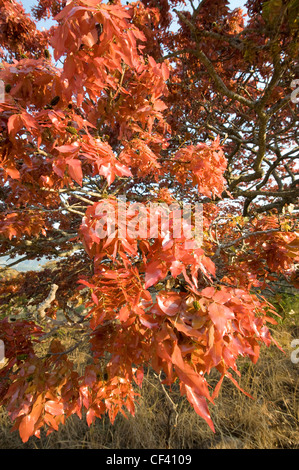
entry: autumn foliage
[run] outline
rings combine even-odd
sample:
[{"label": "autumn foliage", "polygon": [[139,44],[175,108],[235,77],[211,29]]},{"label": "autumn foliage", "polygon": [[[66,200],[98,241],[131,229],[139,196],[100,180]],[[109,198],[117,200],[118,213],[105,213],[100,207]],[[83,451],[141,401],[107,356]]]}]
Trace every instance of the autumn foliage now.
[{"label": "autumn foliage", "polygon": [[[55,1],[39,0],[29,16],[18,1],[0,0],[0,77],[5,87],[5,99],[0,105],[0,254],[8,256],[13,266],[16,255],[28,260],[54,257],[60,260],[55,269],[23,274],[10,281],[3,281],[0,290],[0,338],[5,344],[5,361],[0,368],[0,397],[24,443],[44,427],[51,433],[71,415],[85,416],[89,425],[107,413],[113,423],[118,413],[134,413],[145,369],[151,367],[171,393],[172,384],[179,384],[180,392],[214,431],[208,405],[213,405],[225,376],[238,386],[238,357],[243,356],[257,362],[261,345],[270,346],[274,341],[269,330],[275,314],[264,293],[282,279],[298,288],[298,185],[296,161],[298,154],[296,104],[291,83],[298,77],[298,0],[247,1],[247,18],[241,9],[230,10],[227,0],[220,0],[180,3],[175,0],[146,0],[123,4],[118,0],[103,3],[98,0]],[[148,223],[134,236],[136,210],[142,206],[148,215],[151,203],[203,205],[203,240],[201,246],[187,244],[187,236],[174,237],[175,210],[169,210],[169,228],[160,228],[153,239]],[[5,306],[20,294],[35,305],[46,299],[52,284],[58,285],[57,295],[43,319],[28,310],[26,317],[6,315]],[[106,221],[107,236],[101,238],[96,230],[103,215],[103,201],[119,213],[119,196],[125,196],[126,223]],[[91,358],[82,374],[76,370],[70,356],[80,346],[88,346]],[[55,24],[47,31],[39,31],[37,21],[49,17]],[[63,328],[72,339],[72,346],[67,348],[58,333]],[[209,374],[216,369],[219,383],[213,390],[209,383]],[[83,314],[76,317],[73,310],[80,304],[86,305]],[[57,311],[62,310],[66,319],[57,320]]]}]

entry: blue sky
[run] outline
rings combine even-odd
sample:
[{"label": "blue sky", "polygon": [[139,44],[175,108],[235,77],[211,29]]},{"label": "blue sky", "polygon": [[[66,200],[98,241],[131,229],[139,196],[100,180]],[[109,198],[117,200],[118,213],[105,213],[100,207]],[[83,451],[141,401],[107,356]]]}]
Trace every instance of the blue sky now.
[{"label": "blue sky", "polygon": [[[20,3],[22,3],[24,7],[27,12],[30,12],[31,7],[37,4],[37,0],[24,0]],[[246,1],[247,0],[230,0],[231,8],[243,7],[245,5]],[[40,28],[44,27],[47,28],[52,25],[52,22],[48,20],[42,20],[40,23]]]},{"label": "blue sky", "polygon": [[[38,4],[38,1],[36,0],[23,0],[19,3],[22,3],[25,10],[25,11],[30,13],[32,7]],[[54,24],[54,22],[50,20],[41,20],[40,22],[39,29],[42,29],[43,27],[47,29]]]},{"label": "blue sky", "polygon": [[244,7],[245,4],[247,0],[242,1],[240,0],[231,0],[230,2],[231,8]]}]

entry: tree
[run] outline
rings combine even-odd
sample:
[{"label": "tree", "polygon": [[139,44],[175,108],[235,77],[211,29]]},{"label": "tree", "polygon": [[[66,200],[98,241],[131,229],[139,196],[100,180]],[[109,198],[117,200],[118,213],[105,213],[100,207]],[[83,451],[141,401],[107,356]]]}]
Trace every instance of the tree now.
[{"label": "tree", "polygon": [[[56,1],[40,0],[30,17],[16,1],[0,0],[2,61],[0,76],[5,85],[5,101],[1,103],[1,155],[0,166],[1,190],[0,253],[13,259],[8,268],[23,259],[61,257],[56,269],[19,275],[1,283],[2,312],[0,338],[4,343],[6,361],[0,370],[0,396],[24,442],[45,427],[51,432],[70,415],[85,413],[88,424],[107,413],[112,423],[119,412],[134,414],[137,388],[142,386],[144,368],[153,367],[166,387],[178,382],[182,394],[213,430],[208,404],[213,404],[225,376],[238,385],[237,357],[245,356],[256,363],[261,345],[275,343],[268,328],[275,313],[263,291],[282,279],[298,287],[296,264],[298,260],[298,185],[296,161],[298,154],[296,83],[298,76],[298,0],[247,1],[248,21],[240,8],[231,11],[226,0],[190,2],[179,9],[179,1],[155,0],[122,4],[118,0],[102,3],[97,0]],[[203,238],[201,246],[195,243],[196,218],[192,210],[190,232],[174,236],[175,223],[187,204],[193,209],[203,204]],[[80,375],[70,359],[70,353],[83,344],[90,348],[92,360]],[[7,304],[19,295],[32,300],[37,309],[27,308],[27,315],[7,316]],[[165,204],[168,227],[160,211],[154,225],[156,236],[150,231],[150,208],[153,203]],[[45,32],[38,31],[37,20],[53,16],[56,25]],[[213,391],[207,381],[212,370],[218,370],[219,382]],[[73,343],[68,348],[56,333],[63,327]],[[80,315],[74,307],[83,303],[86,312]],[[56,318],[57,310],[64,310],[64,319]],[[119,217],[125,212],[126,223]]]}]

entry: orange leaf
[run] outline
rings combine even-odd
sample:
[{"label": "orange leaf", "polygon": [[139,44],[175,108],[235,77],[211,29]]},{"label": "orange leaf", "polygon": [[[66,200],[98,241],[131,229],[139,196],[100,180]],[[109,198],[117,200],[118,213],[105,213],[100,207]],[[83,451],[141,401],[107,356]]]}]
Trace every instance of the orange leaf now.
[{"label": "orange leaf", "polygon": [[22,440],[24,443],[27,442],[30,437],[34,434],[34,430],[35,420],[30,415],[26,415],[22,420],[19,426],[19,430],[20,436]]},{"label": "orange leaf", "polygon": [[57,402],[50,400],[46,402],[45,407],[45,411],[49,413],[54,416],[63,414],[64,410],[64,407],[62,403]]},{"label": "orange leaf", "polygon": [[194,408],[194,409],[198,415],[202,417],[208,424],[212,431],[215,433],[215,429],[209,413],[209,410],[206,401],[203,397],[198,395],[192,388],[187,385],[185,386],[186,390],[186,395],[188,400]]},{"label": "orange leaf", "polygon": [[8,128],[8,133],[12,136],[10,137],[15,138],[15,136],[23,126],[23,122],[22,118],[20,114],[16,114],[9,117],[7,128]]}]

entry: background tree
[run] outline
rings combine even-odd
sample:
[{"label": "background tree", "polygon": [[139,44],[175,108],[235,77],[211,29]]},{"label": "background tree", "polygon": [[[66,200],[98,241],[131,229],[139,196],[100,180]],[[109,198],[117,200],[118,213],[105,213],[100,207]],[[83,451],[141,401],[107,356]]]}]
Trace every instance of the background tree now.
[{"label": "background tree", "polygon": [[[270,284],[283,278],[298,287],[295,264],[298,259],[298,185],[296,159],[298,155],[297,108],[291,83],[298,77],[298,0],[247,1],[248,20],[239,8],[231,11],[227,1],[215,0],[181,5],[178,1],[110,2],[106,4],[93,0],[71,2],[40,0],[29,17],[18,2],[1,0],[0,5],[1,78],[5,85],[5,100],[1,105],[1,135],[0,252],[12,258],[31,259],[62,257],[55,269],[25,274],[1,284],[2,311],[0,337],[5,343],[6,362],[0,372],[0,396],[24,442],[45,426],[51,433],[72,414],[85,412],[88,424],[108,412],[112,423],[119,411],[134,413],[135,385],[142,386],[144,367],[153,367],[167,387],[178,381],[181,392],[213,429],[207,403],[213,403],[225,376],[237,384],[237,356],[247,356],[256,363],[261,343],[269,346],[273,340],[266,324],[273,322],[271,306],[260,293]],[[147,226],[147,236],[134,238],[128,227],[116,226],[114,237],[100,238],[94,228],[101,217],[101,202],[107,201],[117,210],[117,196],[126,195],[125,208],[130,210],[129,221],[134,221],[134,203],[145,203],[147,212],[151,202],[203,203],[204,238],[202,247],[186,248],[184,236],[174,239],[170,230],[153,239]],[[32,300],[36,308],[27,309],[26,317],[9,317],[4,311],[17,294]],[[89,345],[92,358],[81,375],[67,356],[82,344]],[[36,20],[54,15],[55,26],[45,33],[37,29]],[[219,384],[211,391],[206,380],[213,369],[219,372]],[[56,336],[62,327],[73,340],[69,349]],[[80,315],[74,307],[83,303],[87,311]],[[62,320],[55,317],[59,309],[65,313]],[[172,29],[172,19],[177,19],[178,27]]]}]

